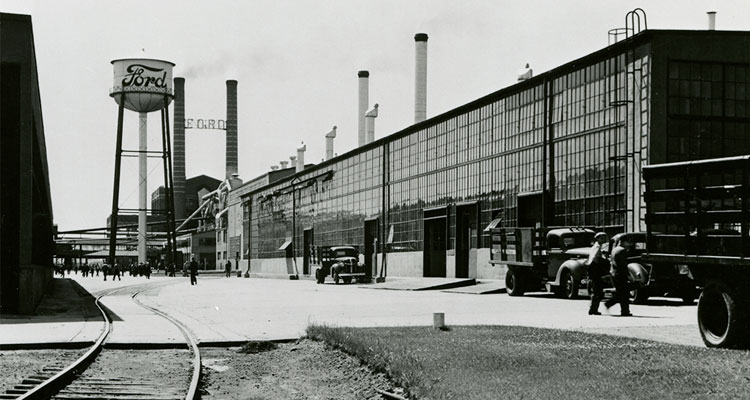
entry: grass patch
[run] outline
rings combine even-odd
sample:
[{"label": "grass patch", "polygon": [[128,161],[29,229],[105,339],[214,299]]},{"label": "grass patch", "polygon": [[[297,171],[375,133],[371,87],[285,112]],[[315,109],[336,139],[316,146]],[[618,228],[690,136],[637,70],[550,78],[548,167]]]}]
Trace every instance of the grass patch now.
[{"label": "grass patch", "polygon": [[239,353],[254,354],[274,350],[278,347],[275,343],[267,341],[249,341],[238,350]]},{"label": "grass patch", "polygon": [[448,332],[427,327],[371,328],[349,328],[312,325],[307,328],[308,338],[319,340],[359,358],[376,370],[384,372],[398,385],[404,387],[412,398],[429,399],[465,398],[470,399],[559,399],[564,398],[661,399],[745,398],[750,391],[750,365],[747,361],[748,353],[744,351],[715,350],[586,333],[512,326],[452,326]]}]

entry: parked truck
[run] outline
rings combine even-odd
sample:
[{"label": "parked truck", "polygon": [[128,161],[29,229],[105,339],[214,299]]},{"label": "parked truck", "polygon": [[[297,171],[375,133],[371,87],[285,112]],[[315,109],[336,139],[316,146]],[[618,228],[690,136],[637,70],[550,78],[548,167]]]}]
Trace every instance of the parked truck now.
[{"label": "parked truck", "polygon": [[666,265],[688,272],[702,289],[697,309],[699,330],[705,346],[721,348],[750,348],[750,241],[749,237],[750,219],[750,155],[726,158],[653,165],[644,168],[647,237],[646,252],[642,258],[648,263]]},{"label": "parked truck", "polygon": [[346,284],[350,284],[353,280],[357,282],[369,282],[371,277],[363,264],[359,262],[359,252],[355,246],[341,245],[343,246],[320,246],[317,250],[318,253],[316,258],[319,260],[319,265],[315,266],[315,272],[316,282],[320,284],[325,283],[325,278],[329,275],[333,278],[335,285],[342,281]]},{"label": "parked truck", "polygon": [[511,296],[522,296],[525,292],[540,291],[552,291],[560,297],[572,299],[577,298],[582,289],[585,295],[587,278],[586,269],[584,264],[593,241],[595,232],[589,228],[492,228],[493,254],[490,263],[507,265],[506,282],[507,293]]}]

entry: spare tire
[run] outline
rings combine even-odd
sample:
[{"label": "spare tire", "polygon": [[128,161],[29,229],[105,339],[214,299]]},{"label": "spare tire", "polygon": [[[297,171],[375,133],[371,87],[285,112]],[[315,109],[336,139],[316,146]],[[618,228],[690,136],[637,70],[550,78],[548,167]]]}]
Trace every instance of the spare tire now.
[{"label": "spare tire", "polygon": [[748,332],[747,317],[746,313],[747,309],[730,287],[720,280],[712,280],[704,287],[699,299],[697,314],[699,328],[704,344],[711,348],[747,348],[748,344],[747,336]]}]

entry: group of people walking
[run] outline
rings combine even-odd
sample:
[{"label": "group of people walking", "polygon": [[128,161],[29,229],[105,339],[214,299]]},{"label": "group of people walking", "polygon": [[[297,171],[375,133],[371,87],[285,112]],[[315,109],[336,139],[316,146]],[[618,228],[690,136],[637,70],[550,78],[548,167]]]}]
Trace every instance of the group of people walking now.
[{"label": "group of people walking", "polygon": [[604,277],[610,275],[615,291],[614,296],[605,302],[605,307],[609,310],[614,304],[619,303],[621,316],[632,316],[629,307],[628,268],[628,259],[630,255],[632,244],[626,236],[622,236],[614,246],[609,255],[602,247],[609,239],[607,233],[599,232],[594,237],[595,241],[590,250],[589,256],[585,263],[587,268],[589,287],[591,295],[591,300],[588,315],[601,315],[599,307],[604,295]]}]

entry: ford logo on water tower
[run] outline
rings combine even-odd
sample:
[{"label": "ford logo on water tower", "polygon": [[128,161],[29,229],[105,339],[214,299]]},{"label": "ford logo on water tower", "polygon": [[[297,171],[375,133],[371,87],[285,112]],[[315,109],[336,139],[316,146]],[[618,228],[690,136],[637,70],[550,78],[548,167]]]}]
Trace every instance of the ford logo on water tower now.
[{"label": "ford logo on water tower", "polygon": [[175,64],[167,61],[152,59],[120,59],[112,61],[114,69],[114,82],[110,94],[119,105],[121,96],[124,92],[125,102],[124,107],[132,111],[146,113],[159,110],[165,107],[171,102],[172,94],[172,82],[173,78],[172,71]]}]

